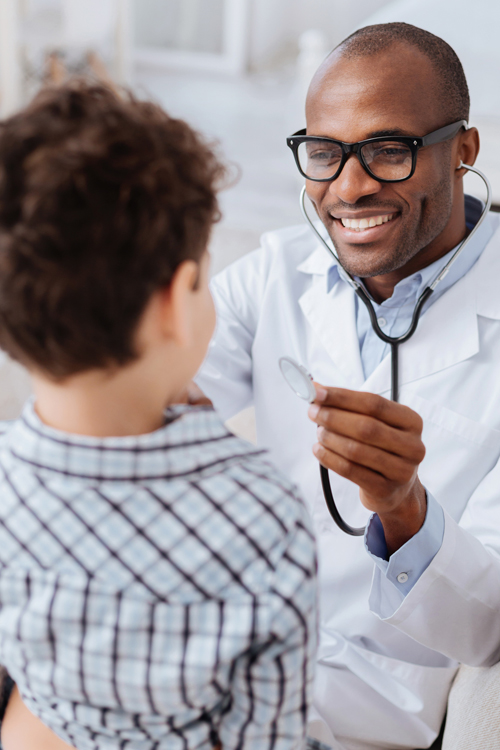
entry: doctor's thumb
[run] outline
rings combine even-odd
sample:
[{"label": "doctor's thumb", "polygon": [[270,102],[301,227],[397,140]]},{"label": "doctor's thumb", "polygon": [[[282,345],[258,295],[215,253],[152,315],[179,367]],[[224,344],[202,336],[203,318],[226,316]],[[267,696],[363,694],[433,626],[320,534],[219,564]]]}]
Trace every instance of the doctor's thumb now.
[{"label": "doctor's thumb", "polygon": [[315,403],[316,402],[321,403],[325,401],[326,400],[328,395],[328,391],[323,387],[315,382],[313,383],[316,393]]}]

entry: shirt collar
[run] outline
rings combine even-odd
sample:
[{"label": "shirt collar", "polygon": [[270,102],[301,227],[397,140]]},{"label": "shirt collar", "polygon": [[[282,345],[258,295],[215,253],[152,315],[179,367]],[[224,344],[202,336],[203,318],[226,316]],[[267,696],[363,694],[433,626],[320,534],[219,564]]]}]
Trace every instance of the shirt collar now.
[{"label": "shirt collar", "polygon": [[[436,290],[441,293],[450,287],[472,267],[493,235],[494,229],[491,214],[485,220],[475,235],[464,253],[460,255],[452,266],[449,273],[438,286]],[[301,272],[326,277],[326,288],[327,294],[340,279],[346,283],[350,283],[347,276],[332,254],[329,254],[323,246],[319,245],[296,269]],[[416,287],[418,297],[426,286],[431,283],[454,253],[458,245],[444,256],[425,268],[402,280],[395,288],[395,292],[401,287],[407,285]],[[471,230],[479,219],[484,209],[484,204],[474,196],[465,195],[465,215],[467,227]],[[319,221],[314,224],[326,241],[332,243],[323,224]]]},{"label": "shirt collar", "polygon": [[2,437],[1,448],[10,452],[15,460],[25,464],[38,473],[60,474],[69,477],[92,479],[98,481],[135,481],[148,479],[173,478],[188,475],[192,472],[198,472],[220,462],[261,451],[238,439],[228,431],[212,409],[205,407],[191,407],[176,405],[167,409],[165,425],[156,431],[146,434],[134,436],[100,438],[70,434],[49,427],[40,420],[34,409],[33,398],[26,405],[20,418],[14,422]]}]

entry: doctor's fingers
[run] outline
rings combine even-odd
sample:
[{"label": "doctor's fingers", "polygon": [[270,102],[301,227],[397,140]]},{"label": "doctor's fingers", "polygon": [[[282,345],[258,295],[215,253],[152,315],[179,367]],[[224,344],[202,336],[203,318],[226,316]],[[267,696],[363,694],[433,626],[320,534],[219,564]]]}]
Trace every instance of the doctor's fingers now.
[{"label": "doctor's fingers", "polygon": [[393,510],[394,505],[400,505],[401,491],[406,492],[405,488],[411,485],[418,473],[415,467],[408,481],[396,481],[386,477],[377,471],[358,464],[333,451],[331,451],[320,444],[316,444],[313,448],[313,452],[322,465],[357,485],[364,494],[361,498],[363,503],[369,510],[380,513],[388,512]]},{"label": "doctor's fingers", "polygon": [[402,404],[394,402],[376,394],[345,389],[320,386],[321,391],[327,395],[319,404],[318,398],[316,404],[322,407],[332,407],[346,411],[366,415],[399,429],[407,429],[421,434],[423,427],[422,418],[413,410]]},{"label": "doctor's fingers", "polygon": [[[386,479],[399,485],[404,484],[412,480],[420,462],[397,455],[343,436],[330,433],[319,427],[318,434],[319,446],[357,466],[372,470]],[[322,454],[328,461],[328,454]]]},{"label": "doctor's fingers", "polygon": [[333,408],[321,408],[314,420],[322,428],[329,433],[350,438],[362,444],[375,446],[398,456],[402,456],[419,463],[423,460],[425,453],[425,448],[419,432],[395,428],[371,417]]}]

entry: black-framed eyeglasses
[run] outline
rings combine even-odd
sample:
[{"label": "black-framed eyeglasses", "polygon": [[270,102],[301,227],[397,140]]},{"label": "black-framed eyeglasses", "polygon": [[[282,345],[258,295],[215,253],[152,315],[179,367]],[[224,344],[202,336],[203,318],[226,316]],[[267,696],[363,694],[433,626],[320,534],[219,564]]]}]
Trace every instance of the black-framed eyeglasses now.
[{"label": "black-framed eyeglasses", "polygon": [[298,168],[303,176],[310,180],[321,182],[333,181],[338,177],[351,153],[356,155],[360,163],[369,175],[381,182],[399,182],[409,179],[414,173],[419,149],[449,140],[457,134],[461,128],[467,128],[467,120],[461,120],[438,129],[422,137],[414,136],[382,136],[368,139],[354,143],[347,143],[324,137],[306,135],[306,129],[301,130],[287,138],[287,144],[292,151]]}]

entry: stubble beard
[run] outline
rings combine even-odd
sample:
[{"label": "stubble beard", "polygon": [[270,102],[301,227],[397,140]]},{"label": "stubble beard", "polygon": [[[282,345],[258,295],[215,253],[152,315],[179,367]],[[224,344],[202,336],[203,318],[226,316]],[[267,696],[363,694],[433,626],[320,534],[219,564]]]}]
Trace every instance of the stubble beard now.
[{"label": "stubble beard", "polygon": [[452,192],[450,178],[446,175],[425,198],[421,205],[420,213],[411,224],[402,222],[402,226],[397,246],[389,257],[380,258],[378,263],[372,259],[367,263],[363,258],[363,249],[358,258],[354,257],[355,249],[349,253],[344,253],[340,244],[336,245],[332,236],[331,238],[343,268],[353,276],[361,278],[369,278],[388,274],[402,268],[437,237],[443,232],[450,218],[452,210]]}]

